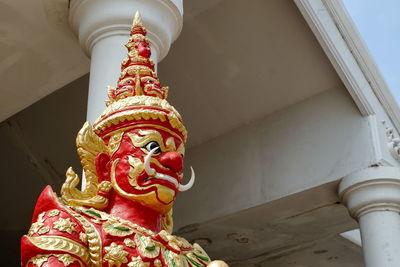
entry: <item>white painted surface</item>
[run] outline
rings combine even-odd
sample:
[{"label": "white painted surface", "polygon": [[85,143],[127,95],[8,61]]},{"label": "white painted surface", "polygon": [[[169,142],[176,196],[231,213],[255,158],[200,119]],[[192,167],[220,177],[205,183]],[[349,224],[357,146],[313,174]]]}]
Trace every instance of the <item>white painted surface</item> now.
[{"label": "white painted surface", "polygon": [[369,213],[360,217],[359,222],[361,231],[363,254],[366,267],[375,267],[379,266],[386,267],[396,267],[400,266],[400,222],[399,209],[397,212],[391,211],[378,211]]},{"label": "white painted surface", "polygon": [[88,72],[89,62],[77,43],[75,37],[68,26],[68,0],[44,0],[40,1],[24,0],[1,0],[0,5],[0,78],[1,82],[0,93],[0,121],[4,120],[58,89],[77,79]]},{"label": "white painted surface", "polygon": [[340,234],[340,236],[341,236],[346,239],[350,241],[360,247],[362,246],[361,237],[360,229],[355,229],[353,230],[347,231]]},{"label": "white painted surface", "polygon": [[392,167],[381,167],[367,168],[344,177],[339,186],[339,196],[348,209],[350,214],[359,221],[361,233],[362,245],[364,256],[366,267],[374,267],[378,266],[387,267],[393,267],[400,266],[400,169]]},{"label": "white painted surface", "polygon": [[105,108],[105,101],[108,99],[106,86],[110,85],[115,87],[119,76],[122,60],[127,57],[127,50],[122,44],[126,43],[128,39],[128,35],[116,35],[104,39],[95,45],[92,51],[90,73],[87,113],[87,120],[93,123]]},{"label": "white painted surface", "polygon": [[[193,166],[196,171],[196,182],[192,190],[179,196],[175,210],[178,226],[207,221],[226,215],[231,214],[326,183],[338,180],[343,176],[375,163],[368,120],[362,117],[344,88],[336,88],[326,92],[240,128],[188,150],[186,156],[185,166]],[[193,212],[193,205],[202,207]]]}]

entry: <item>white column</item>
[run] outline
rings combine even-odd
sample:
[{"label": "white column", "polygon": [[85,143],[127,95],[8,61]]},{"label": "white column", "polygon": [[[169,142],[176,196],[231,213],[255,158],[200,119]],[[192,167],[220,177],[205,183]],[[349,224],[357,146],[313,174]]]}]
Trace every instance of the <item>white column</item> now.
[{"label": "white column", "polygon": [[365,263],[366,267],[400,267],[400,169],[392,167],[385,167],[381,166],[368,168],[357,172],[343,178],[339,186],[339,195],[342,201],[347,207],[351,216],[359,222],[360,226],[363,251]]},{"label": "white column", "polygon": [[151,42],[152,58],[156,64],[166,56],[172,43],[179,35],[182,28],[182,23],[183,9],[182,0],[72,0],[70,7],[70,23],[74,31],[78,36],[82,48],[91,59],[88,102],[87,119],[93,123],[95,119],[99,116],[104,109],[107,98],[106,88],[108,85],[115,86],[120,72],[121,61],[127,57],[127,49],[123,46],[128,40],[133,18],[137,10],[141,13],[143,24],[147,30],[147,36]]}]

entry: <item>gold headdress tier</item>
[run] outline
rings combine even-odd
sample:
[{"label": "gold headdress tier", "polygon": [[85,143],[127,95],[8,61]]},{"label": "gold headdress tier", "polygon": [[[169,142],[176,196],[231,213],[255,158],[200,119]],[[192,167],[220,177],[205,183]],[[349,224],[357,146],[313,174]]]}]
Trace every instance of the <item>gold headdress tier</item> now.
[{"label": "gold headdress tier", "polygon": [[150,43],[146,36],[147,32],[142,23],[140,13],[136,12],[132,27],[130,33],[130,38],[126,46],[128,50],[128,57],[121,63],[121,73],[116,88],[109,86],[108,91],[109,100],[106,102],[107,108],[97,120],[94,125],[94,129],[95,133],[104,139],[110,136],[114,131],[131,127],[139,124],[144,125],[148,124],[161,126],[167,123],[169,128],[178,135],[184,141],[186,141],[187,133],[182,121],[181,117],[177,110],[166,101],[168,93],[168,87],[161,87],[158,77],[154,69],[154,63],[150,58],[151,54]]}]

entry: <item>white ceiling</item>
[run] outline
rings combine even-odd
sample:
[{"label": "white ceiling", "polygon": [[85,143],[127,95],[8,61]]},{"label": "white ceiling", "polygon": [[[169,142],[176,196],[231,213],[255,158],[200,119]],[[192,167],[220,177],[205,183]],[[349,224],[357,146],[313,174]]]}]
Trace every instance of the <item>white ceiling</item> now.
[{"label": "white ceiling", "polygon": [[[341,82],[297,8],[292,1],[272,0],[267,1],[261,0],[244,1],[238,0],[215,1],[212,7],[193,16],[186,14],[186,18],[181,36],[173,45],[168,56],[159,66],[159,74],[162,84],[170,86],[170,100],[182,114],[189,131],[189,145],[196,145],[229,131],[236,127],[291,105],[328,89],[338,87]],[[187,5],[199,1],[186,1]]]},{"label": "white ceiling", "polygon": [[67,23],[68,13],[68,0],[0,0],[0,78],[2,82],[0,104],[0,122],[72,81],[85,74],[89,68],[89,61],[81,51],[74,35],[69,28]]}]

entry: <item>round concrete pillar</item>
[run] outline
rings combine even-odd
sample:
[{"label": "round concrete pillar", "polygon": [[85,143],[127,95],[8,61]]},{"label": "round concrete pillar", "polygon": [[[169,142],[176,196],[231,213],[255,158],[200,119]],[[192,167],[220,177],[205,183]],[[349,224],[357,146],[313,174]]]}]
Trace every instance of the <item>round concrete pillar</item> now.
[{"label": "round concrete pillar", "polygon": [[99,116],[104,109],[107,98],[107,92],[106,88],[108,85],[115,86],[120,72],[120,65],[122,61],[127,55],[127,51],[124,45],[128,40],[133,18],[136,11],[140,12],[142,17],[143,23],[147,30],[147,36],[151,42],[152,58],[155,64],[162,60],[167,54],[172,43],[179,35],[182,28],[183,5],[181,0],[72,0],[70,11],[69,20],[74,32],[78,35],[79,41],[83,49],[91,59],[87,115],[87,119],[92,122]]},{"label": "round concrete pillar", "polygon": [[343,178],[339,187],[339,195],[342,201],[347,207],[351,216],[359,222],[360,226],[361,235],[364,258],[366,267],[393,267],[400,266],[400,169],[391,167],[384,167],[383,166],[369,168],[359,171]]}]

